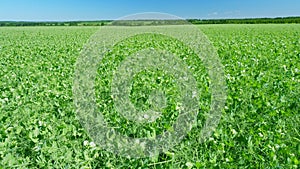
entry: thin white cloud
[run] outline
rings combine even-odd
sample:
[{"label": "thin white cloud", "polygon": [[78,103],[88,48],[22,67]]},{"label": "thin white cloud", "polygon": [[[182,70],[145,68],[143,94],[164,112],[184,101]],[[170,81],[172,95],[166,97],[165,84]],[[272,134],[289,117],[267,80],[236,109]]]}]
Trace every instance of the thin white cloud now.
[{"label": "thin white cloud", "polygon": [[241,12],[239,10],[235,10],[233,11],[229,11],[223,12],[225,13],[223,14],[229,16],[227,15],[232,16],[240,15]]},{"label": "thin white cloud", "polygon": [[220,13],[216,12],[212,12],[214,13],[209,13],[208,16],[216,16]]},{"label": "thin white cloud", "polygon": [[208,14],[206,15],[210,18],[236,18],[241,16],[241,11],[239,10],[232,10],[234,11],[230,11],[220,12],[216,11]]}]

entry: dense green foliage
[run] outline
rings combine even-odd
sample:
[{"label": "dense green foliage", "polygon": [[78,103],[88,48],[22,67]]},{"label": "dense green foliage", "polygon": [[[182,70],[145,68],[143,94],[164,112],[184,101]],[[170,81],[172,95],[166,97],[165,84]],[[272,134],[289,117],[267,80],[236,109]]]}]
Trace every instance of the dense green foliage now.
[{"label": "dense green foliage", "polygon": [[113,21],[108,20],[105,20],[101,21],[45,21],[41,22],[37,21],[0,21],[0,26],[37,26],[103,26],[108,24],[112,22]]},{"label": "dense green foliage", "polygon": [[296,23],[300,23],[300,17],[279,17],[275,18],[254,18],[236,19],[189,19],[188,21],[194,24],[277,24]]},{"label": "dense green foliage", "polygon": [[[135,54],[141,50],[149,48],[153,48],[156,50],[164,50],[172,53],[178,57],[190,66],[190,70],[195,75],[195,79],[198,83],[197,88],[201,93],[200,104],[202,112],[208,112],[210,107],[210,95],[208,83],[207,73],[200,59],[185,45],[181,42],[175,39],[171,39],[167,36],[152,34],[143,34],[131,37],[115,45],[114,49],[106,55],[99,67],[98,76],[96,79],[96,95],[98,107],[105,116],[110,126],[117,126],[120,124],[127,124],[119,126],[116,130],[127,136],[138,138],[154,136],[161,134],[163,131],[171,129],[174,122],[177,118],[180,111],[176,108],[180,98],[180,92],[178,84],[176,82],[175,77],[162,70],[153,68],[149,70],[142,71],[136,74],[133,79],[132,89],[129,97],[131,102],[140,113],[149,109],[155,109],[154,106],[149,99],[153,91],[159,90],[160,92],[165,93],[167,101],[164,109],[156,111],[162,112],[162,117],[158,118],[155,122],[142,124],[138,124],[130,120],[128,120],[118,113],[113,104],[114,101],[112,97],[111,87],[113,82],[113,71],[129,56]],[[200,117],[203,114],[199,114],[199,125],[203,124]],[[180,51],[178,49],[180,45]]]},{"label": "dense green foliage", "polygon": [[[0,167],[7,168],[205,168],[298,168],[300,156],[300,117],[299,110],[300,100],[299,96],[300,92],[300,25],[203,25],[198,27],[205,33],[215,46],[224,65],[228,90],[228,99],[219,126],[208,141],[202,144],[198,142],[201,126],[193,128],[182,142],[167,152],[154,158],[134,159],[128,159],[108,152],[95,145],[88,136],[76,117],[72,93],[74,65],[81,49],[89,38],[98,28],[92,27],[0,27]],[[151,79],[147,81],[148,72],[136,77],[135,85],[145,87],[143,81],[151,84]],[[100,98],[102,93],[97,93]],[[133,99],[138,96],[133,94]],[[159,72],[152,76],[158,76]]]}]

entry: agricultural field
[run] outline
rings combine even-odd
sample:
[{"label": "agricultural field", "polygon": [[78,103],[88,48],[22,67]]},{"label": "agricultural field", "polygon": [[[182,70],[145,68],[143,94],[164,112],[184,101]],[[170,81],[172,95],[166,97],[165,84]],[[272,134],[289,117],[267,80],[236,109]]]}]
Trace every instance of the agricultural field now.
[{"label": "agricultural field", "polygon": [[[300,57],[300,24],[270,24],[244,25],[203,25],[197,26],[208,38],[214,46],[224,67],[227,90],[227,98],[218,127],[204,143],[199,142],[201,128],[210,104],[209,78],[201,62],[193,59],[193,55],[185,61],[194,68],[194,74],[201,96],[199,100],[200,109],[197,118],[198,122],[182,141],[167,151],[150,158],[127,158],[107,151],[100,145],[96,145],[78,119],[74,103],[73,90],[75,67],[76,62],[84,45],[100,27],[78,26],[62,27],[0,27],[0,168],[298,168],[300,164]],[[103,112],[104,116],[111,126],[117,126],[120,133],[133,137],[152,137],[156,134],[169,129],[171,124],[177,119],[176,106],[171,99],[167,99],[167,104],[160,118],[155,122],[140,126],[127,120],[115,111],[109,92],[112,77],[110,71],[129,53],[135,52],[125,45],[138,41],[145,41],[144,45],[155,43],[155,37],[146,36],[135,39],[130,39],[119,45],[100,63],[97,73],[100,77],[95,79],[96,87],[95,91],[99,111]],[[163,88],[168,95],[177,97],[177,86],[171,83],[174,77],[166,75],[162,71],[150,72],[145,71],[134,77],[133,90],[130,97],[131,101],[142,111],[152,106],[147,102],[148,91],[154,88]],[[187,54],[188,50],[179,51],[182,47],[168,49],[178,54],[180,59]],[[165,77],[157,84],[157,78],[161,76]],[[169,44],[168,39],[160,39]]]}]

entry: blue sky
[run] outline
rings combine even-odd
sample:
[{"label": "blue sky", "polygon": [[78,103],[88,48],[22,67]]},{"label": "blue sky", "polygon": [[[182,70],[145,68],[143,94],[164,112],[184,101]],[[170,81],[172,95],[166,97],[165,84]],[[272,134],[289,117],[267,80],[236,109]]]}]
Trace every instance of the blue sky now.
[{"label": "blue sky", "polygon": [[77,20],[90,20],[113,19],[117,19],[123,16],[136,13],[149,12],[160,12],[172,14],[184,18],[198,18],[202,19],[213,18],[232,18],[267,17],[290,16],[300,16],[300,0],[0,0],[0,20],[31,21],[54,21]]}]

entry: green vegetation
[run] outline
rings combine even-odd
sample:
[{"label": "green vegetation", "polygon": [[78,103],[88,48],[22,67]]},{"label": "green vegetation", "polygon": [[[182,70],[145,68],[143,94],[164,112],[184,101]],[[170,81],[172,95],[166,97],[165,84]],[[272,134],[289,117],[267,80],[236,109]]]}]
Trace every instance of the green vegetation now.
[{"label": "green vegetation", "polygon": [[35,21],[0,21],[0,27],[3,26],[13,26],[11,27],[20,26],[103,26],[108,24],[112,22],[113,21],[107,20],[103,20],[105,21],[60,21],[62,22],[56,21],[45,21],[41,22]]},{"label": "green vegetation", "polygon": [[[94,144],[80,124],[76,116],[73,102],[72,89],[75,63],[83,46],[92,34],[96,32],[99,27],[0,27],[0,34],[0,168],[232,168],[298,168],[300,161],[300,117],[299,110],[300,100],[299,96],[300,92],[300,24],[270,24],[266,25],[200,25],[199,27],[208,37],[214,45],[225,68],[226,79],[228,91],[227,102],[218,127],[209,140],[202,144],[198,143],[201,125],[194,127],[182,142],[167,152],[153,158],[129,159],[108,152]],[[144,109],[143,104],[137,100],[143,90],[147,90],[155,84],[156,77],[163,73],[159,71],[155,73],[146,72],[135,77],[134,92],[131,98],[140,109]],[[106,112],[107,119],[114,125],[122,126],[119,131],[129,135],[147,136],[147,133],[134,133],[126,128],[126,121],[117,122]],[[167,128],[168,123],[172,123],[172,118],[166,120],[166,124],[150,125],[142,129],[160,132]],[[198,118],[200,122],[207,111],[206,96],[202,98],[202,107]],[[205,74],[197,73],[199,84],[206,88],[208,78]],[[116,46],[116,55],[129,50],[125,42],[125,46]],[[102,61],[104,65],[114,65],[108,57]],[[97,98],[107,96],[96,88]],[[99,69],[99,76],[107,76]],[[177,87],[165,82],[173,90]],[[179,47],[170,50],[181,52]],[[106,102],[107,106],[112,106],[112,102]],[[151,43],[155,38],[148,37]],[[171,76],[163,80],[172,80]],[[103,83],[98,78],[97,83]]]},{"label": "green vegetation", "polygon": [[188,21],[194,24],[279,24],[296,23],[300,23],[300,17],[278,17],[276,18],[254,18],[236,19],[197,19],[188,19]]}]

